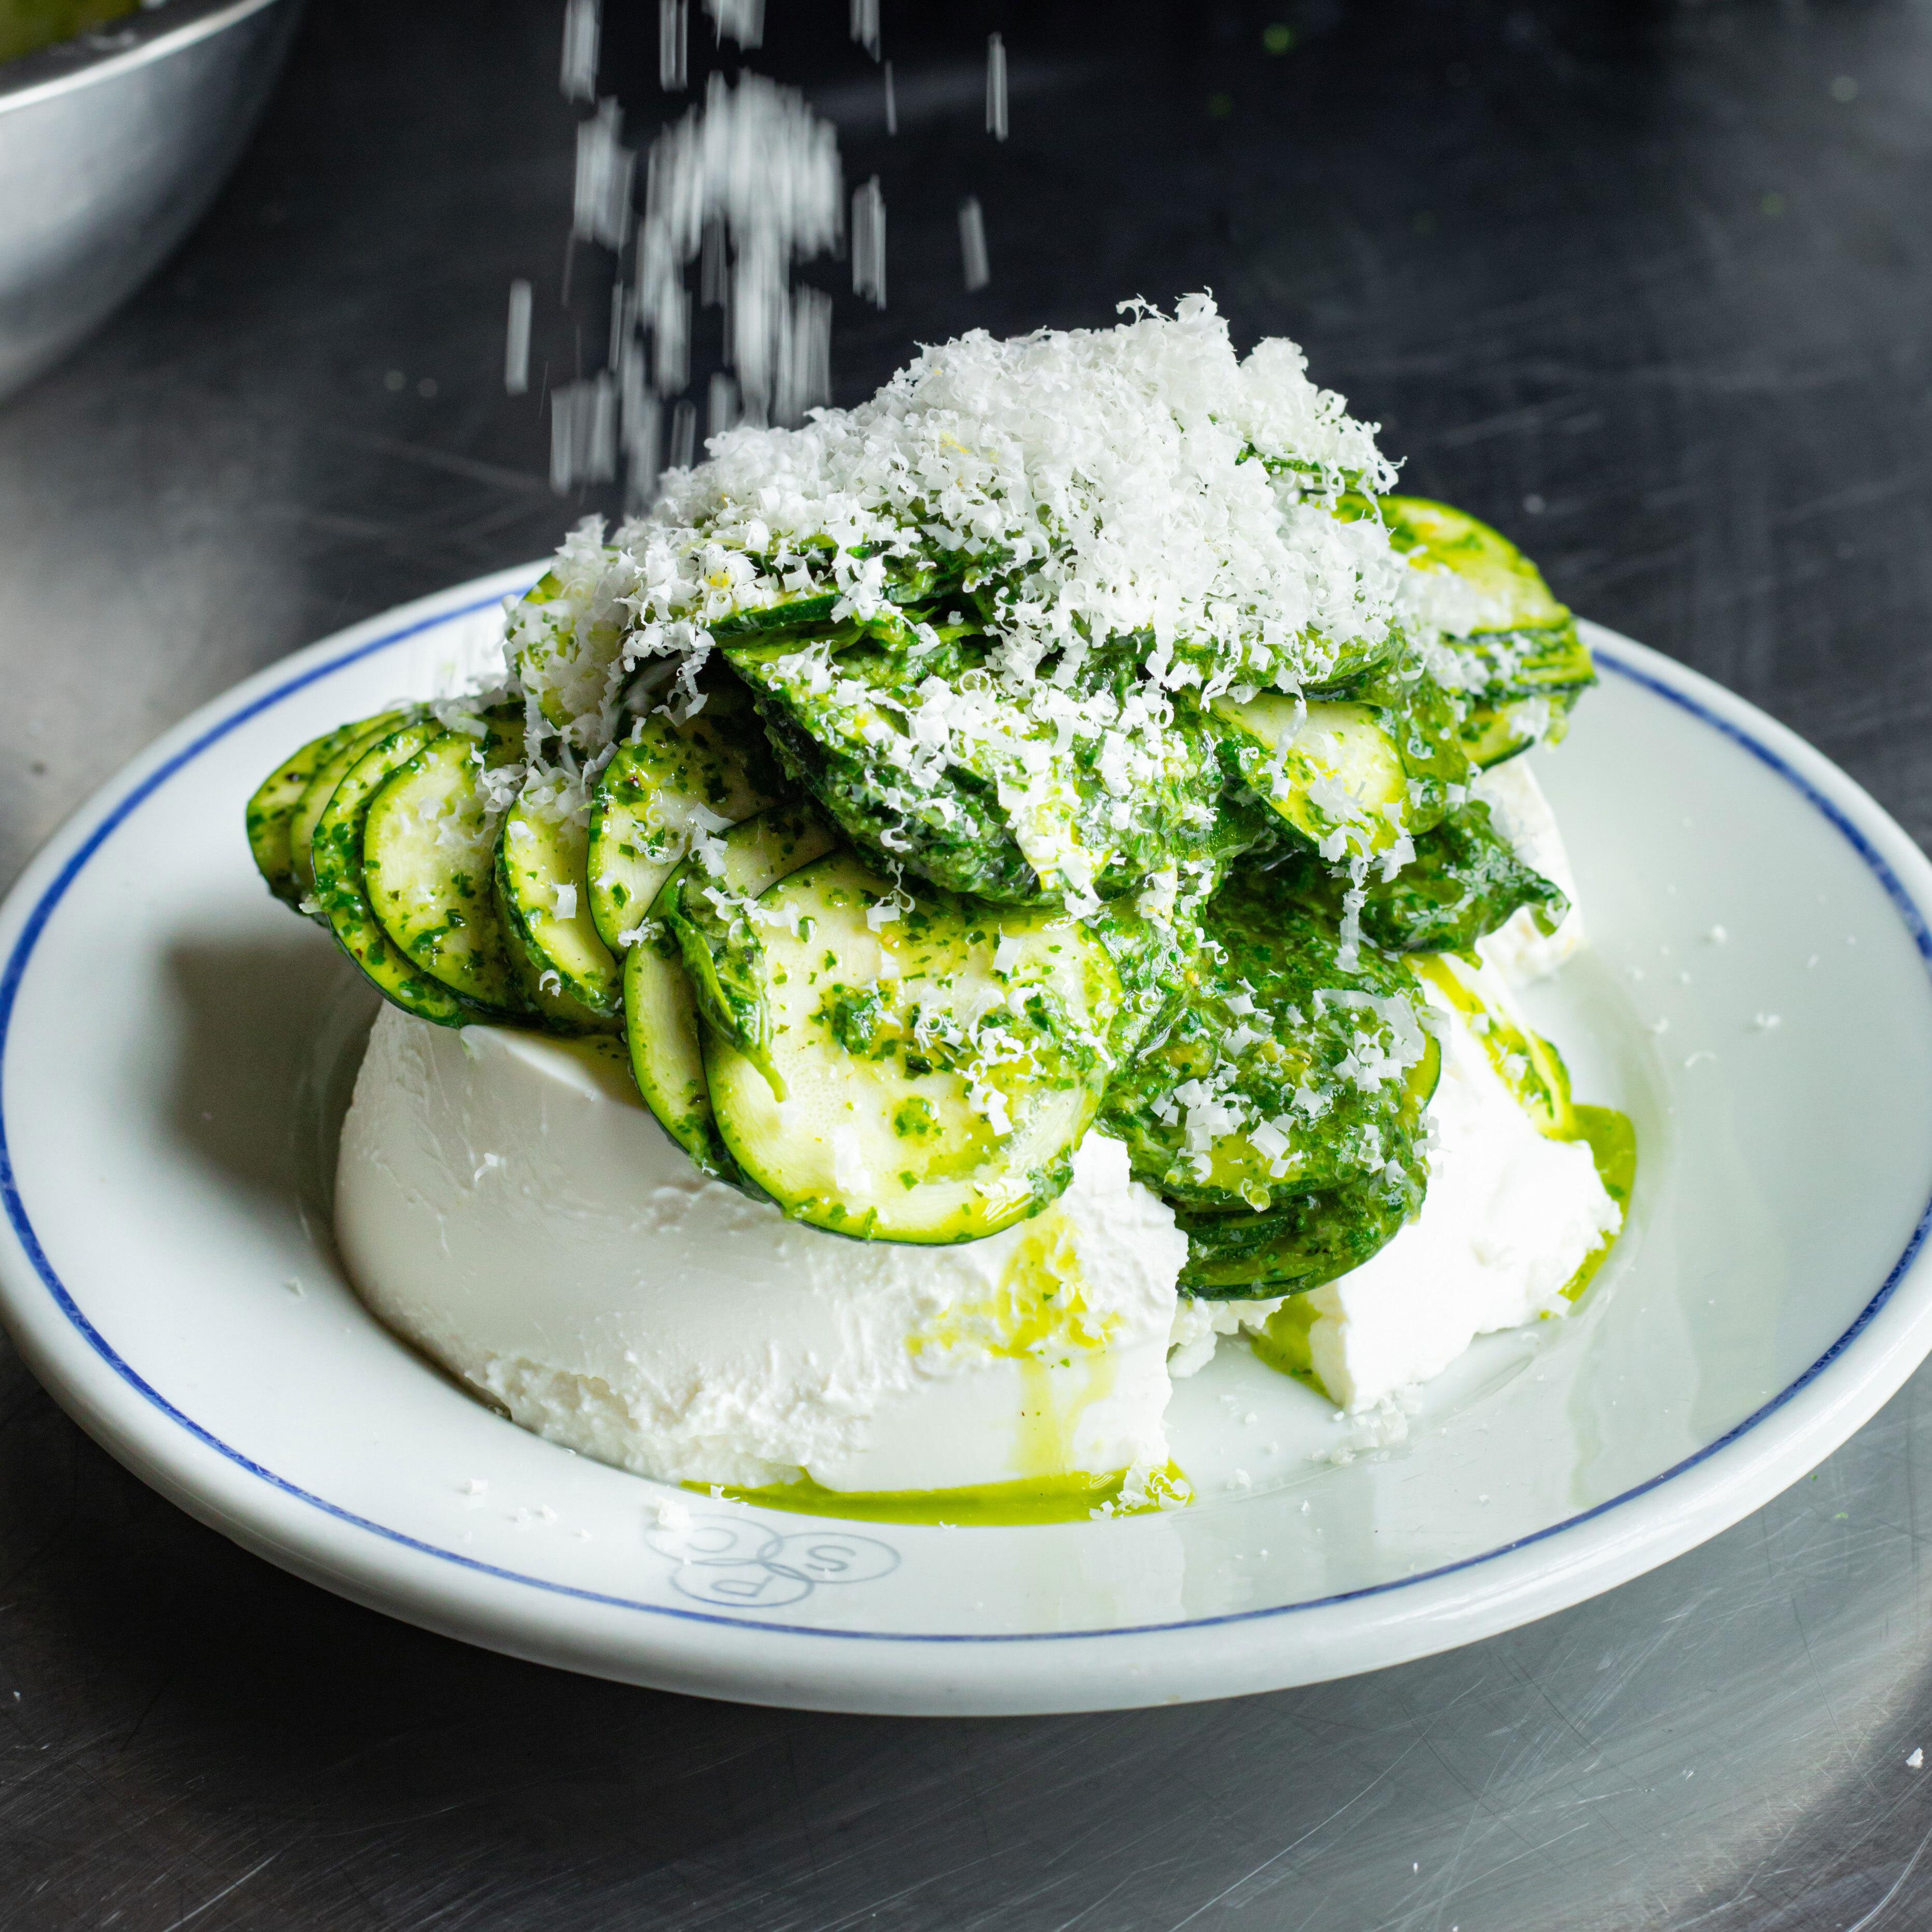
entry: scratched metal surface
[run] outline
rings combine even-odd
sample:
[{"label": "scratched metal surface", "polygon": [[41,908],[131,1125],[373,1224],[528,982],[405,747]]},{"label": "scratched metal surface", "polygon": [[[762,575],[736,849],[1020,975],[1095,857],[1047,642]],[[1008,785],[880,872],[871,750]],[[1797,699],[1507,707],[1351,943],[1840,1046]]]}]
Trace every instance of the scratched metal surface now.
[{"label": "scratched metal surface", "polygon": [[[1922,1375],[1815,1477],[1712,1544],[1603,1599],[1485,1646],[1367,1678],[1231,1704],[1076,1719],[934,1724],[796,1716],[656,1696],[544,1672],[417,1634],[290,1580],[196,1526],[110,1463],[7,1357],[0,1360],[0,1923],[11,1928],[496,1927],[1169,1928],[1871,1928],[1932,1922],[1932,1774],[1906,1762],[1932,1736],[1932,1592],[1920,1556],[1932,1520],[1932,1374]],[[1286,330],[1409,457],[1414,485],[1456,497],[1522,534],[1577,607],[1700,666],[1804,730],[1923,837],[1932,827],[1926,619],[1931,591],[1932,18],[1914,6],[1238,5],[952,8],[937,26],[886,8],[905,124],[890,146],[836,0],[773,0],[774,68],[803,74],[843,119],[848,176],[881,171],[892,216],[892,310],[842,315],[838,370],[847,400],[878,381],[911,341],[962,327],[1102,320],[1112,298],[1214,286],[1244,334]],[[0,417],[0,868],[7,878],[74,802],[162,727],[242,674],[342,622],[549,546],[574,506],[549,494],[540,406],[500,392],[499,316],[512,274],[539,284],[538,364],[570,374],[578,326],[554,296],[572,165],[548,0],[316,0],[286,88],[236,184],[197,238],[106,335]],[[977,129],[977,37],[1003,23],[1014,50],[1013,140],[995,150]],[[972,300],[957,290],[952,208],[968,190],[986,204],[995,282]]]}]

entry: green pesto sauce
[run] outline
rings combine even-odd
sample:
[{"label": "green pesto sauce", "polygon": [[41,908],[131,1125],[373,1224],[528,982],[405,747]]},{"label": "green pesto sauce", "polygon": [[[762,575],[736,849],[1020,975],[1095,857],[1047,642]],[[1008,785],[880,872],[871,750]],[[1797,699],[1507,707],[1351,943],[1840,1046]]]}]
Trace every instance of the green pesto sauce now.
[{"label": "green pesto sauce", "polygon": [[[1178,1466],[1170,1462],[1148,1485],[1154,1501],[1126,1506],[1119,1502],[1126,1472],[1105,1475],[1070,1474],[949,1490],[845,1492],[828,1490],[803,1477],[795,1483],[752,1488],[725,1486],[719,1492],[729,1500],[791,1513],[884,1523],[951,1527],[1016,1526],[1087,1521],[1095,1510],[1110,1506],[1119,1514],[1138,1514],[1184,1504],[1191,1498],[1191,1487]],[[710,1486],[693,1483],[683,1486],[698,1494],[714,1494]]]},{"label": "green pesto sauce", "polygon": [[0,62],[9,61],[77,35],[136,10],[138,0],[0,0]]}]

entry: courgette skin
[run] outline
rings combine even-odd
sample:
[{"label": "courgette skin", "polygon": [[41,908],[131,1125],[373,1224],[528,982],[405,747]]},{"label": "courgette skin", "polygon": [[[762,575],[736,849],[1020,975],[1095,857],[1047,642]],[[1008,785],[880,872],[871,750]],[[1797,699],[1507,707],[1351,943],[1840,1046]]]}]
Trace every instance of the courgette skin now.
[{"label": "courgette skin", "polygon": [[265,780],[250,799],[246,811],[246,826],[252,857],[272,892],[291,907],[299,909],[304,889],[297,878],[292,847],[293,823],[304,796],[322,764],[368,730],[370,720],[343,725],[304,744]]},{"label": "courgette skin", "polygon": [[499,706],[460,728],[442,731],[392,775],[371,800],[363,836],[364,884],[371,904],[392,940],[418,968],[481,1007],[509,1018],[526,1016],[530,1009],[510,961],[492,875],[497,826],[481,789],[484,772],[520,762],[524,736],[520,707]]},{"label": "courgette skin", "polygon": [[614,955],[621,955],[669,876],[689,849],[692,839],[743,820],[777,802],[788,788],[763,736],[745,688],[728,674],[700,676],[703,710],[680,718],[662,707],[644,716],[618,748],[598,778],[591,806],[586,868],[591,914],[599,937]]},{"label": "courgette skin", "polygon": [[[794,806],[779,806],[743,820],[698,857],[683,862],[664,884],[624,964],[625,1026],[634,1077],[642,1096],[666,1131],[707,1173],[742,1180],[735,1160],[718,1132],[704,1066],[697,983],[717,974],[708,948],[728,942],[729,921],[698,916],[717,909],[697,904],[698,891],[707,882],[737,900],[754,900],[779,880],[833,849],[836,838],[815,814]],[[733,1022],[722,1003],[712,1010],[728,1026]],[[684,907],[687,886],[694,904]]]},{"label": "courgette skin", "polygon": [[[392,731],[422,715],[413,709],[400,709],[362,722],[332,749],[319,758],[290,820],[290,867],[298,893],[297,906],[313,893],[316,883],[311,853],[316,830],[339,784],[362,754],[384,740]],[[319,908],[312,914],[320,922],[327,923]]]},{"label": "courgette skin", "polygon": [[1184,1208],[1176,1211],[1177,1225],[1189,1239],[1189,1253],[1178,1282],[1183,1291],[1207,1300],[1263,1300],[1312,1291],[1367,1262],[1402,1230],[1420,1205],[1420,1188],[1394,1190],[1364,1182],[1328,1191],[1278,1198],[1263,1213],[1214,1214]]},{"label": "courgette skin", "polygon": [[1424,569],[1454,577],[1475,599],[1466,624],[1450,627],[1444,639],[1464,662],[1461,683],[1469,696],[1460,735],[1463,748],[1474,764],[1489,767],[1540,742],[1559,740],[1578,696],[1598,681],[1594,664],[1570,611],[1554,597],[1537,567],[1502,534],[1459,508],[1426,499],[1392,495],[1380,499],[1378,508],[1394,547]]},{"label": "courgette skin", "polygon": [[[908,634],[904,622],[890,611],[861,624],[848,619],[842,628],[835,614],[844,596],[836,586],[819,584],[805,590],[780,591],[766,602],[746,604],[708,620],[707,628],[717,643],[752,640],[776,632],[816,634],[838,627],[850,638],[874,635],[902,643]],[[935,559],[888,559],[884,594],[890,605],[912,609],[958,593],[966,560],[962,557]]]},{"label": "courgette skin", "polygon": [[532,797],[528,787],[506,815],[496,844],[494,873],[496,905],[507,940],[507,952],[524,999],[544,1025],[564,1033],[615,1033],[622,1026],[622,969],[597,933],[588,904],[587,832],[569,809]]},{"label": "courgette skin", "polygon": [[442,731],[431,719],[404,724],[362,755],[336,785],[315,826],[311,849],[316,898],[322,916],[345,953],[385,998],[412,1014],[439,1024],[459,1026],[497,1015],[463,998],[417,966],[389,936],[370,904],[366,889],[363,844],[370,804],[385,784]]},{"label": "courgette skin", "polygon": [[647,1107],[665,1131],[703,1172],[717,1178],[737,1181],[740,1170],[718,1130],[704,1066],[698,1008],[674,936],[662,920],[649,920],[641,936],[626,952],[624,967],[626,1038],[634,1081]]},{"label": "courgette skin", "polygon": [[837,590],[814,590],[782,596],[769,605],[744,609],[712,622],[708,627],[713,638],[720,643],[752,640],[770,633],[820,625],[830,620],[841,598]]}]

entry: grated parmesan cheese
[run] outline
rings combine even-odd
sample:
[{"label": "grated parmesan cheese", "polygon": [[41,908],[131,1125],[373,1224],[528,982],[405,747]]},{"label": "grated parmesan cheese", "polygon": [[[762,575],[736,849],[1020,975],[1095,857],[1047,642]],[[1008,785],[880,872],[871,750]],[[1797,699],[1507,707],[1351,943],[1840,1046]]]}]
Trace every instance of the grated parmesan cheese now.
[{"label": "grated parmesan cheese", "polygon": [[[668,474],[656,508],[604,540],[594,520],[574,532],[557,557],[549,601],[514,607],[509,650],[532,698],[532,729],[556,736],[562,762],[596,755],[624,722],[621,694],[643,667],[670,660],[688,703],[718,625],[806,595],[831,596],[832,614],[917,658],[944,641],[934,624],[905,617],[892,594],[900,577],[944,560],[994,644],[982,670],[876,690],[818,643],[766,668],[810,694],[852,744],[889,816],[947,827],[958,818],[946,773],[975,774],[1048,896],[1083,914],[1138,877],[1162,901],[1161,878],[1210,824],[1220,778],[1201,736],[1180,714],[1225,693],[1318,686],[1348,653],[1380,650],[1402,618],[1406,571],[1378,521],[1331,514],[1343,490],[1386,490],[1395,473],[1340,397],[1315,386],[1294,345],[1272,339],[1240,358],[1211,298],[1192,296],[1168,316],[1137,301],[1114,329],[1042,332],[1005,342],[979,331],[923,352],[871,401],[852,411],[817,410],[796,430],[742,424],[712,439],[707,463]],[[697,247],[697,223],[665,208],[664,260]],[[698,148],[652,177],[703,182],[720,162]],[[1101,646],[1132,654],[1130,679],[1088,674]],[[721,103],[715,100],[688,139],[708,142]]]}]

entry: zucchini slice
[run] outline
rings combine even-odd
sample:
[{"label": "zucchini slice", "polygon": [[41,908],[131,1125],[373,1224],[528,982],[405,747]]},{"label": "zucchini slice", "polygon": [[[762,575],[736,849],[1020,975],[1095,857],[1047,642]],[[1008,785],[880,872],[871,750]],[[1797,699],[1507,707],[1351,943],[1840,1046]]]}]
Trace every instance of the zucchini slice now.
[{"label": "zucchini slice", "polygon": [[[838,820],[851,842],[890,872],[904,868],[940,889],[1012,904],[1059,904],[1083,874],[1103,898],[1132,890],[1166,867],[1208,856],[1216,808],[1226,782],[1213,733],[1166,729],[1138,736],[1130,782],[1108,766],[1124,741],[1102,735],[1058,746],[1058,727],[1041,710],[1015,715],[1012,733],[964,731],[936,770],[914,757],[920,718],[940,686],[968,692],[984,682],[990,642],[976,632],[917,656],[866,646],[836,652],[806,650],[790,641],[734,644],[724,655],[754,692],[771,742],[790,776]],[[1131,650],[1123,645],[1096,650],[1069,689],[1076,703],[1132,679]]]},{"label": "zucchini slice", "polygon": [[507,642],[514,671],[536,698],[543,717],[560,733],[580,713],[597,711],[606,701],[608,675],[622,643],[620,615],[612,611],[599,621],[586,622],[587,614],[564,578],[553,570],[533,585],[511,614]]},{"label": "zucchini slice", "polygon": [[1458,634],[1540,628],[1567,625],[1571,614],[1555,598],[1534,564],[1498,531],[1454,506],[1421,498],[1392,495],[1378,500],[1392,546],[1422,572],[1452,575],[1474,595],[1472,604],[1480,610],[1474,621],[1455,626]]},{"label": "zucchini slice", "polygon": [[768,1052],[772,1022],[764,988],[765,965],[754,902],[773,884],[828,852],[837,841],[818,819],[796,811],[772,811],[734,827],[720,850],[704,850],[680,868],[653,909],[673,934],[700,1013],[776,1081]]},{"label": "zucchini slice", "polygon": [[1460,735],[1472,764],[1486,770],[1540,743],[1558,742],[1567,731],[1568,716],[1579,692],[1574,690],[1478,703],[1472,706]]},{"label": "zucchini slice", "polygon": [[718,1133],[704,1064],[696,1004],[681,964],[676,940],[662,922],[652,920],[624,956],[624,994],[626,1038],[634,1077],[644,1102],[667,1132],[702,1171],[722,1178],[735,1178],[736,1165]]},{"label": "zucchini slice", "polygon": [[615,1031],[621,1023],[623,978],[617,962],[598,935],[590,914],[586,872],[587,832],[574,816],[527,786],[506,816],[496,848],[494,883],[513,964],[541,1016],[567,1031]]},{"label": "zucchini slice", "polygon": [[612,953],[622,954],[666,880],[689,849],[693,832],[717,832],[774,804],[784,785],[748,698],[737,688],[711,690],[703,712],[680,724],[661,711],[646,718],[607,764],[596,790],[590,819],[586,872],[591,916],[600,938]]},{"label": "zucchini slice", "polygon": [[1331,1190],[1280,1199],[1263,1214],[1219,1214],[1178,1210],[1177,1224],[1189,1240],[1189,1253],[1179,1282],[1185,1291],[1208,1300],[1262,1299],[1306,1292],[1363,1264],[1396,1234],[1415,1210],[1411,1196],[1369,1182],[1359,1182]]},{"label": "zucchini slice", "polygon": [[714,1028],[704,1030],[704,1064],[721,1135],[740,1168],[796,1220],[858,1238],[935,1245],[982,1238],[1035,1213],[1064,1190],[1073,1152],[1094,1118],[1111,1062],[1106,1047],[1122,997],[1117,973],[1099,940],[1065,914],[903,896],[849,853],[839,852],[796,872],[759,897],[754,913],[770,1020],[767,1071]]},{"label": "zucchini slice", "polygon": [[1471,1023],[1492,1065],[1540,1132],[1557,1139],[1574,1139],[1579,1132],[1568,1069],[1556,1046],[1531,1029],[1522,1017],[1508,983],[1495,967],[1478,959],[1450,953],[1410,955],[1408,962],[1418,979],[1431,986]]},{"label": "zucchini slice", "polygon": [[297,908],[316,884],[310,854],[316,826],[338,784],[362,756],[416,715],[412,709],[397,709],[349,728],[334,748],[320,758],[290,820],[289,866],[297,896]]},{"label": "zucchini slice", "polygon": [[1392,847],[1406,830],[1408,778],[1397,746],[1376,707],[1360,703],[1310,700],[1304,704],[1277,693],[1262,693],[1244,703],[1226,697],[1213,700],[1212,712],[1232,732],[1234,760],[1248,787],[1310,842],[1335,858],[1372,855]]},{"label": "zucchini slice", "polygon": [[[902,711],[916,696],[897,689],[908,668],[902,657],[871,650],[844,652],[818,664],[793,640],[740,641],[724,652],[734,669],[755,694],[770,739],[790,778],[812,794],[854,842],[882,861],[886,854],[938,887],[1010,903],[1039,902],[1048,894],[1014,836],[999,799],[994,775],[950,765],[922,786],[908,784],[892,752],[906,738]],[[956,680],[969,661],[966,652],[947,650],[927,662],[920,672]],[[836,668],[829,684],[820,674],[824,668]]]},{"label": "zucchini slice", "polygon": [[1463,684],[1472,701],[1460,734],[1462,748],[1474,764],[1486,767],[1541,742],[1560,739],[1576,696],[1597,681],[1593,661],[1568,610],[1556,600],[1535,566],[1500,533],[1458,508],[1424,499],[1393,496],[1381,499],[1381,509],[1393,544],[1432,586],[1427,602],[1444,626],[1445,642],[1469,662]]},{"label": "zucchini slice", "polygon": [[298,908],[304,890],[296,878],[292,853],[292,825],[302,800],[321,764],[368,728],[368,720],[342,725],[304,744],[265,780],[250,799],[246,812],[247,832],[252,856],[273,894],[291,906]]},{"label": "zucchini slice", "polygon": [[384,784],[370,805],[363,842],[365,884],[371,904],[391,939],[418,968],[469,999],[514,1014],[525,1007],[520,982],[512,968],[494,890],[493,859],[502,806],[492,807],[481,779],[484,770],[514,764],[520,758],[524,735],[521,708],[504,707],[483,719],[478,736],[454,728],[432,740]]},{"label": "zucchini slice", "polygon": [[315,895],[320,910],[339,944],[384,997],[417,1016],[445,1025],[461,1025],[483,1016],[439,980],[422,971],[388,935],[370,903],[365,886],[364,839],[370,802],[389,779],[443,732],[434,720],[422,719],[403,725],[362,754],[336,784],[315,826],[311,846]]},{"label": "zucchini slice", "polygon": [[[774,567],[767,558],[747,552],[758,574],[754,583],[719,598],[733,608],[704,614],[706,627],[716,640],[753,641],[781,632],[818,632],[834,623],[834,613],[845,593],[822,578],[801,590],[773,589]],[[959,561],[888,556],[884,592],[890,605],[915,607],[957,591],[963,574]],[[890,610],[866,621],[848,620],[842,627],[854,637],[868,634],[902,643],[910,633],[907,624]],[[854,554],[862,556],[873,554],[868,547],[860,546]],[[722,593],[724,585],[712,580]]]},{"label": "zucchini slice", "polygon": [[709,620],[707,628],[716,640],[754,640],[762,634],[820,623],[828,620],[844,593],[837,589],[813,590],[779,593],[768,604],[743,607],[728,615]]},{"label": "zucchini slice", "polygon": [[[688,861],[662,891],[639,940],[626,952],[624,972],[626,1028],[634,1078],[644,1100],[668,1132],[706,1172],[729,1178],[736,1174],[736,1163],[718,1132],[704,1064],[697,1001],[684,963],[680,937],[669,919],[696,864]],[[754,898],[789,873],[824,856],[836,842],[820,820],[794,809],[778,808],[742,822],[724,836],[717,855],[717,880],[735,895]]]}]

